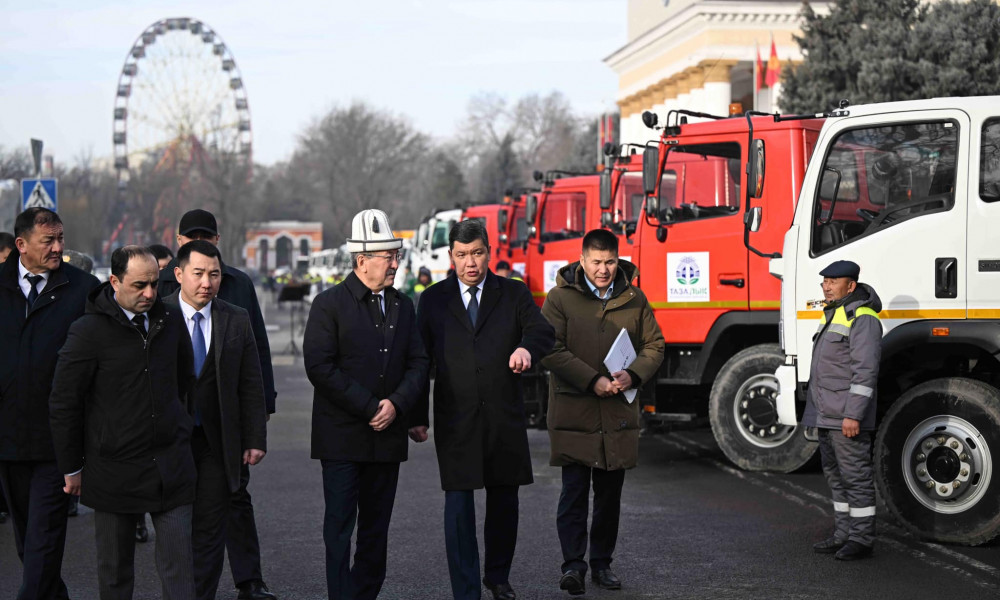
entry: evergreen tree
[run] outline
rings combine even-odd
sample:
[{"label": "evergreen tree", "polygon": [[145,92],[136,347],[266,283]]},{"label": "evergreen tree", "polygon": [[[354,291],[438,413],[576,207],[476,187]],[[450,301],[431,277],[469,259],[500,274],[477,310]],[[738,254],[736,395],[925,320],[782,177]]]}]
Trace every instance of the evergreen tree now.
[{"label": "evergreen tree", "polygon": [[806,59],[797,68],[784,70],[781,109],[788,112],[815,112],[835,107],[842,98],[856,104],[946,96],[1000,94],[1000,37],[998,33],[999,6],[990,0],[944,1],[928,5],[916,0],[842,0],[834,4],[829,15],[817,15],[807,2],[803,9],[803,35],[795,37]]}]

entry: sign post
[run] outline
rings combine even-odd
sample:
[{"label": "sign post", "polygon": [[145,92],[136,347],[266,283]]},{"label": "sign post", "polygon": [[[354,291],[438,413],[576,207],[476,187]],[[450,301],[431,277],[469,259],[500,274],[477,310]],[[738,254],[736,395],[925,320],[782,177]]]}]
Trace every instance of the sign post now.
[{"label": "sign post", "polygon": [[21,179],[22,211],[37,207],[49,209],[53,211],[58,211],[57,194],[57,180],[53,178],[41,178],[43,141],[31,138],[31,148],[35,171],[35,179]]}]

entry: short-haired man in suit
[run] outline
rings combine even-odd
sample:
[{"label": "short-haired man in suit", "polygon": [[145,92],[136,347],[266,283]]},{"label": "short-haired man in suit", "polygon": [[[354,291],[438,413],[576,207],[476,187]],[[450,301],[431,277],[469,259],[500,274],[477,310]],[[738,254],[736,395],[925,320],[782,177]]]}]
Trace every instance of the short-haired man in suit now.
[{"label": "short-haired man in suit", "polygon": [[[402,240],[394,236],[384,211],[369,209],[356,214],[352,223],[352,236],[346,241],[355,267],[343,282],[318,294],[313,301],[304,334],[303,351],[306,374],[315,388],[312,424],[312,458],[321,460],[325,502],[324,533],[328,595],[329,600],[373,600],[379,593],[386,576],[388,530],[396,492],[400,463],[408,458],[407,420],[427,380],[428,358],[417,328],[412,301],[393,287]],[[357,538],[353,566],[350,559],[351,538],[357,524]]]},{"label": "short-haired man in suit", "polygon": [[131,600],[134,584],[135,523],[138,514],[149,512],[156,532],[156,559],[164,600],[192,600],[195,596],[191,539],[192,513],[197,475],[190,443],[193,421],[185,402],[193,380],[193,355],[180,310],[165,305],[156,295],[158,276],[156,260],[146,247],[126,246],[112,252],[110,280],[97,288],[89,295],[86,314],[73,323],[59,357],[50,398],[50,419],[57,460],[64,477],[66,493],[82,495],[81,503],[94,509],[99,593],[101,600]]},{"label": "short-haired man in suit", "polygon": [[8,503],[18,554],[24,568],[20,585],[5,586],[5,593],[21,600],[67,598],[67,591],[60,574],[66,533],[66,520],[69,496],[63,492],[63,474],[56,465],[49,420],[48,401],[59,348],[63,345],[71,323],[83,314],[88,293],[99,284],[95,277],[63,262],[64,234],[62,222],[55,212],[42,208],[32,208],[21,213],[15,220],[15,249],[0,266],[0,487]]},{"label": "short-haired man in suit", "polygon": [[[260,553],[260,545],[251,497],[247,489],[249,481],[249,465],[244,464],[241,469],[240,487],[232,496],[226,532],[226,546],[234,582],[239,591],[238,600],[271,600],[275,598],[263,581]],[[275,412],[276,393],[268,337],[253,282],[245,272],[222,263],[222,277],[217,297],[248,312],[260,362],[268,416]],[[176,239],[179,247],[193,240],[204,240],[218,246],[220,236],[216,219],[210,211],[195,209],[185,213],[180,220]],[[160,269],[160,295],[165,297],[173,294],[180,287],[174,273],[178,260],[173,259]]]},{"label": "short-haired man in suit", "polygon": [[216,246],[205,240],[195,240],[181,246],[177,254],[176,277],[181,286],[178,291],[164,299],[165,303],[180,308],[190,336],[196,380],[191,393],[191,404],[195,418],[192,448],[198,472],[198,482],[193,517],[193,549],[196,592],[199,600],[210,600],[215,598],[224,563],[226,518],[228,513],[230,495],[239,488],[241,466],[258,464],[266,452],[266,410],[259,362],[247,312],[216,297],[222,276],[221,256]]},{"label": "short-haired man in suit", "polygon": [[[436,369],[434,392],[435,443],[445,497],[445,539],[453,596],[457,600],[477,600],[481,597],[480,570],[473,490],[486,488],[484,584],[496,600],[513,600],[517,597],[508,580],[517,541],[519,487],[533,482],[520,375],[543,358],[554,345],[554,333],[523,283],[494,275],[488,268],[490,250],[487,231],[479,220],[464,220],[451,227],[448,250],[457,275],[426,289],[420,298],[418,324]],[[426,440],[429,421],[426,394],[420,411],[415,414],[410,435],[417,441]]]}]

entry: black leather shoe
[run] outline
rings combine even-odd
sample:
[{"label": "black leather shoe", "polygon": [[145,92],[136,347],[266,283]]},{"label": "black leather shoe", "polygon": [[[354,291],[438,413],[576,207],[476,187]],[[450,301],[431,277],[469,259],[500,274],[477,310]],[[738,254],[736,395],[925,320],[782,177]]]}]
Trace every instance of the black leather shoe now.
[{"label": "black leather shoe", "polygon": [[276,600],[277,598],[273,593],[272,594],[262,580],[255,580],[246,582],[238,586],[239,591],[238,600]]},{"label": "black leather shoe", "polygon": [[516,595],[509,583],[493,584],[489,583],[484,577],[483,582],[484,586],[490,591],[494,599],[495,600],[516,600]]},{"label": "black leather shoe", "polygon": [[580,571],[570,569],[564,572],[560,580],[560,589],[567,591],[571,595],[583,595],[585,592],[585,583],[583,575]]},{"label": "black leather shoe", "polygon": [[148,530],[146,526],[144,521],[138,523],[135,532],[136,542],[141,543],[146,543],[148,540]]},{"label": "black leather shoe", "polygon": [[839,551],[844,546],[846,542],[837,540],[834,536],[812,545],[815,552],[825,554],[833,554]]},{"label": "black leather shoe", "polygon": [[596,583],[598,587],[608,590],[617,590],[621,589],[621,580],[608,568],[606,569],[596,569],[592,571],[592,581]]},{"label": "black leather shoe", "polygon": [[873,548],[854,541],[849,540],[841,549],[836,552],[835,557],[838,560],[843,560],[847,561],[867,558],[871,556],[873,552]]}]

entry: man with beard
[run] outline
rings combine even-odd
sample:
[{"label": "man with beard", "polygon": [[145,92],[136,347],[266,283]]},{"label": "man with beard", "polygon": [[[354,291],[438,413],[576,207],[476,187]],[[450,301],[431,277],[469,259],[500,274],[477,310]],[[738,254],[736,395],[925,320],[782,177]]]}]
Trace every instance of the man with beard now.
[{"label": "man with beard", "polygon": [[195,498],[196,473],[190,445],[193,422],[185,403],[193,378],[193,358],[180,310],[165,306],[157,296],[158,272],[155,257],[144,247],[126,246],[112,252],[110,280],[89,294],[86,314],[73,323],[59,356],[50,399],[50,417],[57,460],[64,477],[66,494],[81,495],[81,503],[94,509],[98,586],[101,600],[131,600],[134,584],[135,523],[138,514],[150,513],[156,533],[156,559],[164,600],[189,600],[195,598],[191,541],[192,505]]}]

